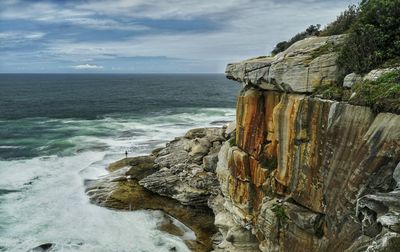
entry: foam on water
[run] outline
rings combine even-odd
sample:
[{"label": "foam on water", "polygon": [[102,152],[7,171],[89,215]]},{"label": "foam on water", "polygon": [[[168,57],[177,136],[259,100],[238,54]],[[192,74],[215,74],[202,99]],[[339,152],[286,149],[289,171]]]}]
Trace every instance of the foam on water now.
[{"label": "foam on water", "polygon": [[41,244],[50,242],[56,244],[56,251],[167,251],[174,246],[177,251],[188,251],[183,239],[193,238],[193,233],[181,224],[174,223],[187,231],[182,239],[160,231],[156,228],[162,215],[149,211],[115,211],[92,205],[85,194],[83,182],[86,179],[93,179],[106,173],[105,167],[110,163],[124,157],[124,153],[127,148],[131,156],[148,153],[155,147],[163,146],[166,142],[194,127],[210,126],[212,121],[223,120],[234,120],[234,109],[217,109],[191,109],[161,114],[155,114],[140,118],[133,115],[112,114],[102,119],[91,120],[73,119],[45,119],[41,118],[21,120],[13,126],[18,127],[42,127],[41,135],[31,137],[32,146],[26,146],[26,139],[14,142],[13,145],[0,143],[4,149],[10,148],[30,148],[35,157],[16,158],[3,158],[0,162],[0,189],[5,190],[0,196],[0,250],[15,251],[24,251]]}]

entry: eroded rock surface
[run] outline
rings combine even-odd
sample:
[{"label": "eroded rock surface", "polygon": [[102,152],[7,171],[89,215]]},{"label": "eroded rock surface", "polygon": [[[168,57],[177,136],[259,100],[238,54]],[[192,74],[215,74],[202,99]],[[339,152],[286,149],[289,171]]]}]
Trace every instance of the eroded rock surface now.
[{"label": "eroded rock surface", "polygon": [[[123,159],[112,164],[108,168],[110,173],[95,180],[85,181],[86,191],[92,203],[102,206],[115,209],[132,210],[147,209],[160,210],[177,219],[194,231],[196,235],[196,241],[186,240],[188,247],[195,251],[210,251],[212,247],[211,236],[216,232],[214,224],[214,217],[211,211],[207,206],[207,202],[210,196],[218,191],[218,182],[215,176],[215,171],[218,159],[218,153],[222,143],[230,134],[226,133],[224,128],[202,128],[190,130],[184,137],[179,137],[168,143],[165,148],[154,150],[151,155]],[[169,223],[164,223],[160,228],[178,236],[183,232]]]},{"label": "eroded rock surface", "polygon": [[302,93],[311,92],[317,87],[321,85],[327,85],[337,83],[341,73],[339,69],[336,65],[337,54],[334,49],[344,41],[344,35],[338,35],[327,37],[311,37],[297,42],[284,51],[278,54],[274,57],[260,57],[247,60],[237,63],[233,63],[228,65],[225,72],[228,78],[241,82],[246,85],[256,86],[265,90],[276,90]]},{"label": "eroded rock surface", "polygon": [[[354,106],[341,102],[312,98],[303,94],[290,94],[260,90],[258,86],[248,86],[242,92],[237,103],[236,134],[235,143],[231,146],[228,142],[221,148],[216,172],[220,183],[222,207],[215,207],[216,223],[223,236],[220,246],[236,248],[232,251],[247,251],[229,239],[229,230],[237,230],[238,226],[255,235],[259,243],[259,249],[263,251],[343,251],[352,247],[356,252],[358,248],[364,247],[370,251],[385,251],[383,247],[393,248],[394,244],[398,244],[400,195],[398,190],[399,170],[395,169],[400,160],[400,116],[388,113],[375,114],[367,107]],[[217,219],[224,219],[225,226]],[[362,245],[354,245],[356,240]]]},{"label": "eroded rock surface", "polygon": [[226,140],[224,136],[225,132],[223,128],[201,128],[199,129],[193,129],[187,132],[184,137],[177,138],[173,141],[167,144],[166,148],[160,151],[155,159],[155,166],[160,169],[151,175],[140,180],[140,184],[152,192],[178,200],[181,204],[199,207],[207,207],[207,202],[210,195],[218,189],[219,185],[214,173],[218,159],[217,155],[221,147],[222,142]]}]

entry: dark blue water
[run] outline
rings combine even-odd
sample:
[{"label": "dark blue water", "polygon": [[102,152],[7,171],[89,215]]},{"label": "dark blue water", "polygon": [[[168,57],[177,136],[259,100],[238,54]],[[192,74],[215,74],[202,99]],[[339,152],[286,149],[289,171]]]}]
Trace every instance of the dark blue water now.
[{"label": "dark blue water", "polygon": [[[216,109],[233,108],[235,104],[235,99],[239,86],[225,78],[222,74],[192,75],[103,75],[41,74],[13,75],[0,75],[0,159],[29,158],[44,155],[66,155],[73,151],[82,150],[69,138],[77,136],[111,137],[119,132],[109,128],[112,122],[103,124],[105,118],[117,120],[144,121],[149,121],[148,124],[152,124],[152,118],[169,117],[164,119],[176,124],[189,125],[191,120],[172,122],[183,115],[189,113],[193,117],[200,116],[202,109]],[[140,134],[138,127],[132,127],[131,134]],[[218,114],[218,111],[210,110],[209,115]],[[67,123],[64,119],[70,119]]]},{"label": "dark blue water", "polygon": [[56,244],[56,251],[106,252],[113,251],[167,251],[174,246],[178,251],[189,251],[181,238],[162,232],[156,227],[163,218],[154,213],[146,211],[132,212],[113,211],[90,204],[84,192],[83,180],[94,179],[104,174],[109,163],[123,158],[126,150],[133,156],[149,153],[153,148],[164,146],[167,141],[184,134],[190,128],[222,125],[222,121],[232,121],[235,116],[235,98],[239,90],[239,85],[225,79],[223,75],[58,75],[0,75],[0,251],[25,251],[40,244],[51,242]]},{"label": "dark blue water", "polygon": [[0,119],[17,119],[31,117],[94,119],[112,113],[129,113],[141,116],[148,113],[169,112],[178,108],[230,108],[234,106],[236,94],[239,86],[228,80],[221,74],[210,74],[196,75],[192,74],[178,75],[167,74],[151,75],[90,75],[56,74],[52,75],[44,74],[7,75],[2,74],[0,78]]}]

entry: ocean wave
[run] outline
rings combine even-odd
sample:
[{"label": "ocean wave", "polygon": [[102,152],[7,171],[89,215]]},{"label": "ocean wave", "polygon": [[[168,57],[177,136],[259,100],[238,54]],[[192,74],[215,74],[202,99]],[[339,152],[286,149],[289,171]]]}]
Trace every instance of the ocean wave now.
[{"label": "ocean wave", "polygon": [[113,211],[90,204],[84,192],[83,180],[94,179],[107,173],[106,168],[109,163],[124,157],[126,149],[131,157],[148,153],[153,149],[164,145],[167,141],[184,134],[189,128],[213,126],[212,122],[234,120],[234,109],[205,108],[207,109],[188,108],[172,111],[153,113],[145,117],[139,117],[133,114],[114,114],[93,120],[71,119],[29,119],[28,121],[10,122],[15,139],[0,139],[0,158],[11,145],[19,156],[10,157],[6,160],[0,160],[0,188],[16,191],[0,194],[0,224],[7,231],[2,233],[2,246],[11,251],[21,251],[49,242],[56,244],[55,251],[167,251],[174,246],[177,251],[189,251],[183,239],[192,239],[194,234],[181,223],[173,223],[186,231],[184,237],[176,237],[162,232],[157,229],[158,218],[156,214],[147,211],[129,212]]}]

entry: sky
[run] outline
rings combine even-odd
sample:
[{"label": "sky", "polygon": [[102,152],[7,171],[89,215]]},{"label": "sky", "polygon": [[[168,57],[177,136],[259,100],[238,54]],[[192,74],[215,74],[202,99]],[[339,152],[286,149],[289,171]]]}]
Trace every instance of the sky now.
[{"label": "sky", "polygon": [[92,0],[79,1],[69,0],[49,1],[0,0],[0,73],[223,73],[227,63],[240,61],[252,57],[269,54],[277,42],[290,39],[293,35],[304,30],[311,24],[319,24],[323,26],[334,20],[349,4],[357,4],[358,0]]}]

